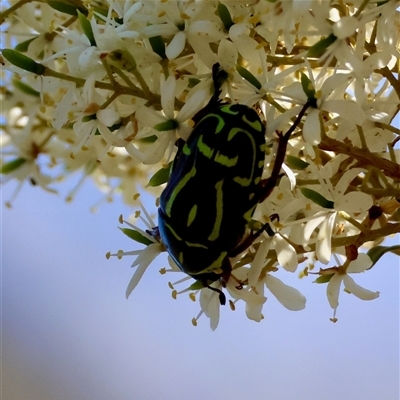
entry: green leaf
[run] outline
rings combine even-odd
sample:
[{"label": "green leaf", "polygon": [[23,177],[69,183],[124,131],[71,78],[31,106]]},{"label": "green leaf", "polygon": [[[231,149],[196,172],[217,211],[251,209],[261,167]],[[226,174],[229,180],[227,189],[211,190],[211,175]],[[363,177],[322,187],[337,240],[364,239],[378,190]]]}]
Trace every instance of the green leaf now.
[{"label": "green leaf", "polygon": [[324,54],[327,48],[337,40],[336,36],[332,34],[331,34],[325,38],[322,39],[316,43],[312,46],[310,48],[307,53],[308,57],[318,58]]},{"label": "green leaf", "polygon": [[255,76],[246,69],[243,67],[239,65],[237,65],[236,68],[237,72],[245,79],[255,87],[259,90],[263,87],[262,86],[261,84]]},{"label": "green leaf", "polygon": [[190,285],[188,289],[191,290],[199,290],[204,288],[204,284],[201,281],[197,280],[192,284]]},{"label": "green leaf", "polygon": [[47,0],[47,4],[52,8],[63,13],[73,16],[78,16],[78,12],[79,12],[85,16],[89,15],[88,14],[88,11],[81,1],[79,0],[69,0],[59,1]]},{"label": "green leaf", "polygon": [[189,78],[188,81],[188,87],[191,88],[192,88],[201,82],[199,79],[195,78]]},{"label": "green leaf", "polygon": [[316,204],[321,206],[322,207],[330,209],[334,209],[334,202],[329,200],[328,200],[319,193],[311,189],[305,188],[300,188],[301,193],[307,198],[314,202]]},{"label": "green leaf", "polygon": [[377,246],[370,249],[367,253],[367,254],[371,259],[373,263],[371,267],[369,269],[373,267],[379,260],[383,255],[389,252],[400,256],[400,245],[395,245],[393,246]]},{"label": "green leaf", "polygon": [[12,172],[17,169],[27,161],[25,158],[17,158],[4,164],[0,167],[0,173],[5,174],[11,173]]},{"label": "green leaf", "polygon": [[90,22],[85,15],[78,10],[78,18],[84,34],[87,36],[92,46],[96,46],[96,43],[93,32]]},{"label": "green leaf", "polygon": [[170,119],[170,120],[165,121],[158,124],[153,127],[155,129],[158,131],[167,131],[176,129],[179,127],[179,123],[174,119]]},{"label": "green leaf", "polygon": [[319,276],[316,280],[313,281],[313,283],[324,284],[324,283],[328,283],[335,274],[326,274],[328,275],[323,275]]},{"label": "green leaf", "polygon": [[150,144],[155,142],[159,139],[158,138],[156,135],[153,135],[139,139],[141,141],[139,142],[146,143],[150,143]]},{"label": "green leaf", "polygon": [[41,64],[35,62],[35,61],[19,52],[11,49],[3,49],[2,54],[10,63],[22,69],[35,74],[39,75],[43,75],[45,71],[45,67]]},{"label": "green leaf", "polygon": [[315,95],[316,93],[311,81],[305,74],[301,72],[301,82],[303,90],[309,100],[316,100]]},{"label": "green leaf", "polygon": [[20,43],[15,46],[15,50],[22,53],[27,52],[28,48],[30,43],[36,39],[37,39],[38,36],[36,36],[32,38]]},{"label": "green leaf", "polygon": [[218,3],[218,13],[220,18],[224,25],[226,31],[229,31],[230,27],[235,24],[234,23],[232,20],[230,13],[228,9],[224,4],[220,3]]},{"label": "green leaf", "polygon": [[172,161],[168,163],[166,167],[162,168],[159,170],[151,177],[147,186],[154,187],[160,186],[168,181],[170,174],[171,164],[172,166],[173,161]]},{"label": "green leaf", "polygon": [[166,59],[165,46],[165,44],[162,39],[161,36],[155,36],[148,39],[152,48],[155,53],[159,55],[162,59]]},{"label": "green leaf", "polygon": [[139,243],[143,244],[147,246],[153,243],[153,242],[143,235],[137,231],[133,229],[125,228],[119,228],[123,233],[131,239]]},{"label": "green leaf", "polygon": [[309,165],[310,164],[306,162],[299,158],[294,156],[289,155],[287,156],[286,157],[286,162],[288,166],[292,169],[301,170],[306,169]]},{"label": "green leaf", "polygon": [[40,97],[40,93],[34,89],[30,86],[19,80],[15,79],[12,82],[15,87],[25,94],[30,95],[36,97]]}]

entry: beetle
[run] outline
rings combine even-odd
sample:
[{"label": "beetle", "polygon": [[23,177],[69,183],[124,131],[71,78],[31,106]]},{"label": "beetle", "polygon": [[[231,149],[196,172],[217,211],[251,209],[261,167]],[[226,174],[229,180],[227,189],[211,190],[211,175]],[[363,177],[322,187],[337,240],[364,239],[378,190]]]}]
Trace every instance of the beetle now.
[{"label": "beetle", "polygon": [[214,94],[208,104],[193,119],[195,123],[192,133],[186,142],[181,141],[173,164],[168,182],[161,195],[158,213],[158,227],[153,231],[153,235],[158,235],[169,254],[181,270],[200,282],[203,286],[219,292],[221,305],[225,303],[225,297],[221,291],[209,286],[213,282],[219,280],[223,283],[228,281],[232,270],[230,258],[238,255],[251,245],[256,238],[267,228],[267,224],[257,231],[246,235],[246,229],[257,205],[268,197],[278,181],[289,138],[305,111],[305,107],[290,130],[284,135],[278,133],[279,141],[277,152],[271,176],[267,179],[262,179],[265,157],[265,128],[256,110],[243,104],[224,103],[219,99],[222,84],[227,75],[216,63],[213,68]]}]

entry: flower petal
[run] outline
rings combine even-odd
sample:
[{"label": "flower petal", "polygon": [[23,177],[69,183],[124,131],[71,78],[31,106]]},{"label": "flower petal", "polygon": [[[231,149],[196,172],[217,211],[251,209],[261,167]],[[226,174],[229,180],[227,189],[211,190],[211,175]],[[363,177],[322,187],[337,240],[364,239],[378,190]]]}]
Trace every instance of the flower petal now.
[{"label": "flower petal", "polygon": [[303,130],[302,129],[304,141],[309,144],[313,146],[318,145],[321,141],[321,133],[320,114],[320,110],[316,109],[312,109],[308,114],[304,123]]},{"label": "flower petal", "polygon": [[328,283],[326,291],[328,300],[330,305],[332,309],[336,309],[338,307],[339,303],[338,301],[340,288],[342,280],[343,280],[343,276],[338,274],[334,274]]},{"label": "flower petal", "polygon": [[339,211],[345,211],[349,213],[359,213],[366,212],[373,205],[373,201],[371,195],[365,193],[359,192],[349,192],[342,197],[337,201],[335,201],[335,209]]},{"label": "flower petal", "polygon": [[[247,302],[246,301],[246,305],[245,309],[246,315],[249,319],[254,321],[256,322],[260,322],[262,318],[262,314],[263,304],[258,304]],[[264,296],[264,284],[265,283],[261,282],[255,287],[255,289],[260,296]]]},{"label": "flower petal", "polygon": [[296,289],[283,283],[281,280],[269,274],[268,274],[264,280],[266,286],[281,304],[286,308],[292,311],[297,311],[301,310],[305,308],[306,299],[304,295],[302,294]]},{"label": "flower petal", "polygon": [[185,46],[186,40],[186,36],[184,32],[182,31],[177,32],[171,41],[168,45],[166,49],[166,55],[169,60],[172,60],[179,56],[183,50]]},{"label": "flower petal", "polygon": [[160,243],[155,243],[146,247],[138,257],[142,259],[130,281],[126,290],[126,298],[128,298],[131,293],[135,288],[139,282],[147,268],[157,255],[162,251],[162,247]]},{"label": "flower petal", "polygon": [[174,114],[175,94],[176,88],[176,80],[174,75],[170,75],[167,80],[162,83],[161,88],[161,105],[165,115],[166,115],[167,119],[174,119],[175,115]]},{"label": "flower petal", "polygon": [[354,102],[347,100],[329,100],[324,102],[321,108],[325,110],[330,112],[337,113],[342,118],[348,121],[358,125],[362,125],[366,119],[366,115],[364,111],[361,106]]},{"label": "flower petal", "polygon": [[[220,310],[220,304],[219,297],[216,292],[211,290],[207,288],[205,288],[200,291],[200,300],[199,300],[201,308],[204,313],[210,320],[210,328],[214,331],[217,327],[219,322]],[[216,283],[211,286],[221,289],[221,284]]]},{"label": "flower petal", "polygon": [[284,239],[279,235],[275,235],[274,239],[273,239],[275,247],[275,251],[276,251],[279,264],[286,270],[290,272],[295,272],[298,265],[298,261],[297,254],[293,246]]},{"label": "flower petal", "polygon": [[332,213],[322,224],[319,232],[317,238],[316,254],[319,261],[325,264],[329,263],[331,256],[331,240],[334,222],[336,217],[336,213]]},{"label": "flower petal", "polygon": [[256,287],[258,282],[259,277],[262,269],[264,265],[265,260],[271,245],[272,241],[271,239],[265,238],[259,247],[253,261],[249,270],[248,277],[248,282],[251,287]]},{"label": "flower petal", "polygon": [[351,262],[348,267],[347,270],[348,273],[358,273],[363,272],[367,269],[371,267],[373,263],[371,259],[368,255],[364,253],[359,253],[357,259]]},{"label": "flower petal", "polygon": [[379,296],[380,292],[378,291],[374,292],[364,288],[355,283],[355,281],[349,276],[344,274],[343,279],[343,280],[346,290],[353,294],[357,297],[362,300],[370,300],[375,299]]}]

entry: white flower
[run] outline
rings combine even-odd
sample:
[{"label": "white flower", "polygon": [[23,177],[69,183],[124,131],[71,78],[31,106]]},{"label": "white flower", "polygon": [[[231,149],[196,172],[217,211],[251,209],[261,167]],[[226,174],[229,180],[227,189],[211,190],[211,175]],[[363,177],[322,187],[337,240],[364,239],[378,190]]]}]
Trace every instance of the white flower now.
[{"label": "white flower", "polygon": [[319,230],[316,240],[316,254],[319,261],[325,264],[329,263],[331,255],[331,240],[335,222],[339,212],[344,211],[349,214],[353,215],[358,214],[358,218],[362,218],[373,204],[371,196],[365,193],[352,191],[346,193],[347,189],[352,181],[365,170],[358,168],[354,168],[349,170],[344,173],[334,188],[329,181],[332,172],[327,164],[325,169],[322,173],[317,175],[323,183],[323,190],[322,195],[326,195],[328,200],[333,200],[333,208],[321,211],[310,217],[306,223],[304,229],[304,244],[309,243],[312,234],[318,226]]},{"label": "white flower", "polygon": [[[136,214],[147,227],[147,231],[145,231],[127,221],[122,220],[120,216],[120,220],[130,227],[132,231],[130,232],[125,232],[129,237],[133,236],[133,240],[137,241],[138,235],[140,238],[140,242],[146,244],[145,248],[141,250],[136,250],[125,252],[121,250],[113,254],[107,253],[106,257],[109,258],[112,256],[118,257],[120,259],[125,256],[136,256],[136,258],[130,267],[137,267],[134,274],[131,279],[126,290],[126,297],[128,298],[139,282],[147,268],[158,255],[165,250],[164,246],[152,235],[147,232],[154,230],[156,225],[147,211],[136,195],[135,198],[139,203],[141,208],[142,213],[138,211]],[[144,218],[142,215],[143,212]]]},{"label": "white flower", "polygon": [[[159,113],[152,109],[145,107],[140,107],[136,114],[137,121],[143,126],[141,132],[135,137],[138,139],[154,135],[158,137],[157,141],[147,151],[142,152],[132,144],[126,147],[128,153],[137,158],[146,164],[154,164],[161,160],[169,146],[174,145],[178,135],[186,140],[192,128],[188,122],[204,105],[207,95],[206,90],[194,90],[180,111],[175,115],[174,107],[177,83],[175,77],[171,75],[165,81],[161,81],[161,85],[160,89],[161,95],[161,102],[163,110],[163,114]],[[176,128],[161,131],[154,129],[154,127],[161,126],[166,123],[169,123]]]},{"label": "white flower", "polygon": [[215,15],[212,14],[211,7],[207,9],[204,4],[198,4],[198,7],[191,7],[185,3],[171,2],[162,2],[157,4],[159,15],[163,15],[159,18],[159,23],[154,23],[142,29],[141,34],[145,37],[164,36],[172,38],[166,48],[166,55],[169,60],[173,60],[179,56],[185,47],[187,40],[190,45],[198,56],[204,60],[212,58],[212,52],[208,43],[216,42],[222,39],[225,35],[215,21]]},{"label": "white flower", "polygon": [[361,300],[369,300],[376,299],[380,294],[378,291],[374,292],[364,288],[355,283],[355,281],[347,274],[352,273],[360,273],[365,271],[372,266],[372,261],[367,254],[358,254],[358,258],[350,263],[344,273],[343,272],[340,267],[336,268],[330,268],[329,271],[334,270],[335,272],[328,283],[326,291],[328,300],[331,307],[336,311],[339,304],[338,297],[339,299],[339,293],[342,281],[346,292],[353,294]]},{"label": "white flower", "polygon": [[[249,286],[254,288],[254,292],[261,296],[264,296],[264,284],[283,306],[289,310],[296,311],[304,309],[306,300],[304,296],[296,289],[285,284],[279,279],[268,273],[262,272],[268,261],[267,255],[271,246],[275,241],[275,248],[279,263],[287,270],[294,271],[297,266],[297,255],[294,249],[281,249],[277,245],[276,239],[279,235],[276,235],[272,238],[264,238],[260,245],[249,270],[248,277]],[[257,321],[262,320],[262,304],[255,304],[250,302],[246,304],[246,314],[248,318]],[[286,265],[286,261],[293,265],[293,261],[286,260],[289,258],[294,260],[294,269],[289,269]],[[284,239],[280,238],[277,243],[285,243],[289,245]]]},{"label": "white flower", "polygon": [[71,123],[74,122],[73,128],[80,141],[76,149],[77,151],[84,145],[89,144],[96,131],[104,126],[111,126],[119,120],[119,115],[111,106],[105,109],[101,109],[101,105],[107,100],[95,89],[95,76],[91,75],[86,81],[81,93],[76,89],[70,89],[61,101],[57,106],[54,115],[53,126],[60,130],[67,122]]},{"label": "white flower", "polygon": [[126,297],[128,298],[131,293],[135,288],[139,282],[147,268],[152,262],[163,250],[163,246],[159,243],[154,243],[149,245],[143,250],[134,251],[127,253],[122,254],[125,255],[137,255],[136,260],[132,263],[131,268],[135,267],[137,266],[136,270],[130,281],[126,290]]},{"label": "white flower", "polygon": [[[249,268],[241,268],[235,270],[233,273],[234,277],[231,276],[225,286],[226,289],[231,297],[236,301],[243,300],[246,304],[246,310],[260,307],[264,304],[267,299],[263,295],[253,290],[249,287],[238,287],[238,281],[240,282],[247,274]],[[217,292],[208,288],[205,288],[200,290],[200,302],[201,310],[198,316],[194,320],[195,324],[203,312],[210,320],[210,328],[214,331],[217,327],[219,322],[220,310],[220,297]],[[210,286],[222,292],[223,287],[221,281],[215,281]],[[252,314],[248,314],[249,319],[252,319],[259,322],[261,318],[258,320],[254,318],[251,318]]]}]

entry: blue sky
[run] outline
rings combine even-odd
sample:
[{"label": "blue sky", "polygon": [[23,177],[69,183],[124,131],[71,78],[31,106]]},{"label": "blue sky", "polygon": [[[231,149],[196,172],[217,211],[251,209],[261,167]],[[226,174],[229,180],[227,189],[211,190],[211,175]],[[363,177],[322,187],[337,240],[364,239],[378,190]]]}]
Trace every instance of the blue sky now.
[{"label": "blue sky", "polygon": [[227,306],[222,310],[220,324],[215,332],[210,331],[207,318],[200,319],[199,326],[193,327],[190,320],[199,312],[199,306],[184,295],[173,301],[167,282],[175,277],[159,275],[158,270],[168,264],[162,255],[149,269],[129,299],[125,300],[125,290],[131,276],[130,259],[105,259],[105,252],[133,248],[134,244],[117,229],[119,214],[129,215],[133,210],[118,201],[103,206],[96,215],[89,212],[89,207],[101,196],[90,185],[82,190],[72,204],[65,203],[62,197],[45,193],[37,188],[25,186],[10,211],[3,206],[13,189],[11,184],[2,188],[2,308],[3,394],[5,399],[41,400],[172,399],[251,399],[294,400],[373,399],[398,400],[399,386],[399,260],[387,254],[373,270],[355,277],[357,282],[369,289],[381,291],[381,297],[367,303],[345,293],[341,293],[336,325],[329,321],[332,313],[325,296],[325,286],[312,284],[310,280],[301,280],[286,273],[279,276],[287,283],[296,287],[307,296],[307,305],[305,311],[295,312],[286,311],[270,294],[264,312],[265,320],[260,323],[248,321],[240,305],[234,313]]}]

